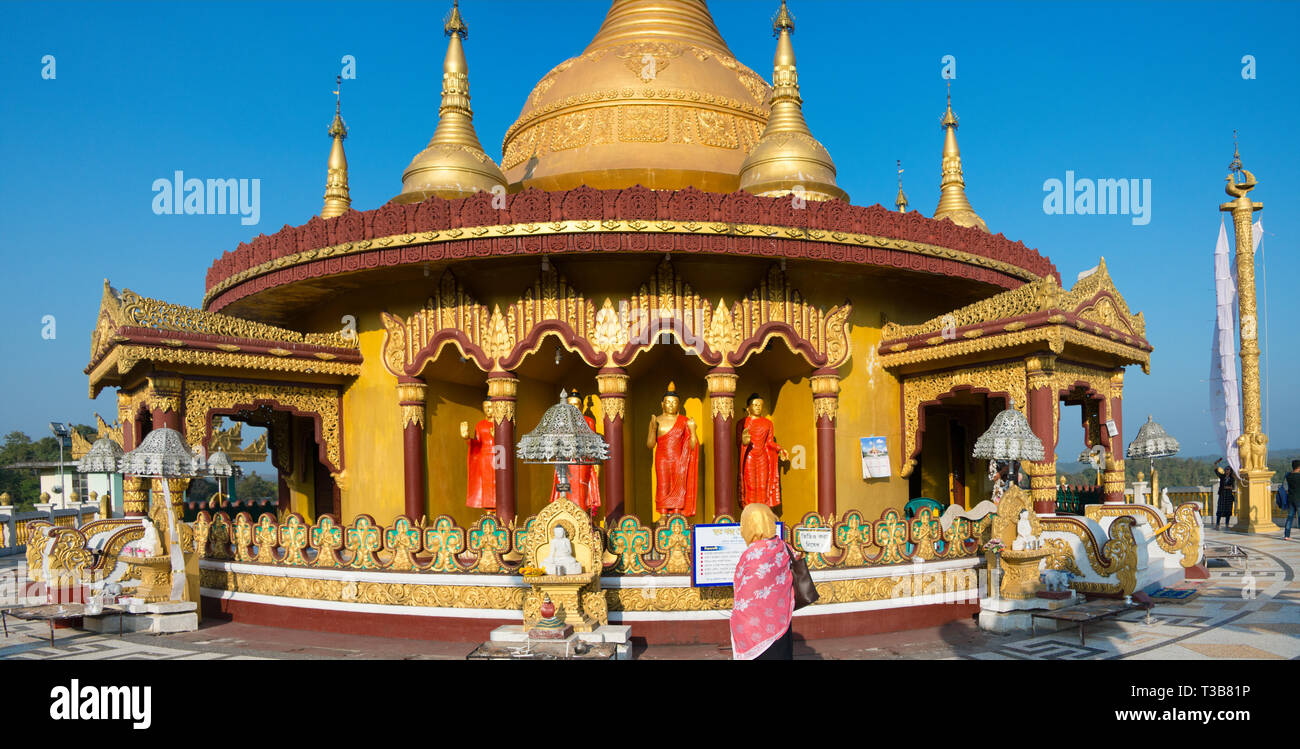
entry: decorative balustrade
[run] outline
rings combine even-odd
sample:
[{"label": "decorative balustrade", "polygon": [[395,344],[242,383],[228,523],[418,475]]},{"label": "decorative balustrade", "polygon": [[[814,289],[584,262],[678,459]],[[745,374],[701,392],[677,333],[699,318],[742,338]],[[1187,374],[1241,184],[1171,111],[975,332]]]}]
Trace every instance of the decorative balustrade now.
[{"label": "decorative balustrade", "polygon": [[0,505],[0,556],[22,553],[31,534],[32,523],[43,523],[62,528],[77,529],[98,518],[98,505],[94,503],[81,503],[72,507],[56,509],[50,504],[41,504],[33,511],[17,512],[14,506]]},{"label": "decorative balustrade", "polygon": [[[268,512],[255,519],[243,511],[233,516],[203,510],[193,522],[195,545],[205,558],[284,566],[441,573],[513,574],[523,560],[517,558],[531,529],[532,517],[516,527],[504,524],[496,515],[482,515],[470,528],[462,528],[444,514],[419,527],[403,516],[383,527],[368,515],[360,515],[344,526],[332,515],[323,515],[312,525],[295,513],[279,520]],[[795,525],[786,524],[786,540],[807,553],[811,569],[835,569],[911,563],[914,559],[934,560],[976,557],[991,527],[991,517],[977,522],[958,517],[945,533],[934,510],[925,507],[909,520],[893,508],[885,510],[878,521],[869,521],[854,509],[837,520],[809,513]],[[603,530],[608,551],[604,575],[689,575],[692,567],[691,524],[683,515],[668,515],[655,526],[645,526],[636,517],[624,516]],[[795,528],[830,529],[832,551],[807,552],[800,544]]]}]

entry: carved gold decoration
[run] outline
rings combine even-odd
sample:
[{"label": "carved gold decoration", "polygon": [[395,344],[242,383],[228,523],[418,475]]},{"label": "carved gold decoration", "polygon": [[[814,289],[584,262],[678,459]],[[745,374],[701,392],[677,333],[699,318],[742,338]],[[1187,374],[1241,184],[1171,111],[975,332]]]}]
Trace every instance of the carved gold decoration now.
[{"label": "carved gold decoration", "polygon": [[424,566],[416,562],[414,556],[421,548],[421,530],[413,527],[410,520],[403,516],[399,516],[384,532],[384,548],[392,555],[387,568],[394,571],[410,571],[424,569]]},{"label": "carved gold decoration", "polygon": [[402,427],[404,428],[413,424],[423,429],[425,416],[425,404],[427,385],[423,383],[399,383],[397,387],[398,401],[401,408]]},{"label": "carved gold decoration", "polygon": [[[825,311],[806,302],[775,263],[756,290],[729,308],[720,299],[715,308],[677,274],[670,260],[666,258],[632,298],[615,304],[607,298],[597,314],[594,303],[580,294],[553,267],[541,272],[533,286],[517,301],[489,313],[464,292],[449,271],[426,309],[405,320],[385,313],[384,363],[392,374],[410,374],[406,371],[440,334],[450,331],[455,334],[442,340],[462,348],[462,341],[479,347],[485,357],[469,357],[486,372],[507,356],[513,360],[539,350],[546,336],[534,334],[540,325],[553,333],[556,322],[561,323],[579,340],[587,341],[595,351],[610,357],[636,342],[631,358],[657,344],[660,332],[671,331],[681,347],[691,353],[702,353],[701,340],[713,352],[730,358],[744,340],[781,338],[807,359],[807,348],[826,358],[825,366],[837,367],[851,356],[848,318],[852,308],[848,303]],[[563,346],[586,359],[588,352],[565,339]],[[531,349],[519,351],[516,347],[532,339]],[[738,365],[763,346],[759,345],[734,364]],[[603,362],[587,360],[595,367]]]},{"label": "carved gold decoration", "polygon": [[357,340],[338,333],[321,334],[300,332],[221,314],[164,302],[140,296],[128,289],[123,289],[120,294],[105,280],[98,322],[92,337],[91,362],[97,362],[112,344],[117,330],[123,327],[136,327],[268,341],[278,341],[355,349],[359,346]]},{"label": "carved gold decoration", "polygon": [[502,556],[510,550],[510,531],[502,525],[499,518],[494,515],[483,515],[468,533],[468,547],[478,554],[471,571],[483,573],[499,573],[502,569]]},{"label": "carved gold decoration", "polygon": [[932,402],[960,387],[967,387],[987,391],[992,396],[1009,396],[1021,404],[1027,403],[1027,388],[1023,365],[1017,362],[1007,362],[948,371],[920,374],[903,379],[904,448],[902,452],[905,462],[899,475],[905,478],[910,476],[916,465],[915,457],[920,449],[919,435],[922,404]]},{"label": "carved gold decoration", "polygon": [[237,514],[233,524],[232,541],[233,554],[235,561],[246,562],[255,561],[252,554],[251,549],[254,542],[254,534],[252,522],[247,513],[242,512]]},{"label": "carved gold decoration", "polygon": [[356,517],[351,525],[344,530],[344,547],[353,554],[348,564],[351,569],[371,570],[380,569],[384,567],[375,556],[382,546],[381,537],[381,529],[377,527],[373,518],[366,514],[361,514]]},{"label": "carved gold decoration", "polygon": [[684,516],[673,514],[662,518],[654,534],[656,551],[665,557],[665,561],[656,572],[681,575],[690,574],[692,567],[689,554],[691,541],[690,525]]},{"label": "carved gold decoration", "polygon": [[622,319],[614,308],[611,300],[606,297],[600,310],[596,313],[591,341],[594,348],[610,357],[628,345],[628,330],[626,321]]},{"label": "carved gold decoration", "polygon": [[625,415],[626,395],[629,377],[625,374],[605,373],[596,375],[596,377],[601,406],[606,419],[622,419]]},{"label": "carved gold decoration", "polygon": [[286,520],[278,529],[278,541],[284,552],[284,557],[280,560],[282,564],[297,566],[307,566],[308,562],[303,552],[309,546],[309,528],[298,513],[290,513]]},{"label": "carved gold decoration", "polygon": [[902,520],[897,510],[890,508],[883,512],[881,519],[874,527],[874,542],[882,551],[874,558],[868,557],[866,561],[876,564],[885,564],[900,563],[905,561],[905,548],[908,532],[906,523]]},{"label": "carved gold decoration", "polygon": [[651,572],[644,563],[643,556],[651,550],[651,534],[649,530],[642,527],[638,518],[630,514],[619,519],[609,531],[611,552],[618,557],[612,571],[622,574],[636,575]]},{"label": "carved gold decoration", "polygon": [[457,556],[465,550],[465,531],[457,526],[451,516],[441,515],[435,519],[431,525],[424,529],[424,549],[434,557],[428,569],[437,572],[459,572],[463,570],[456,560]]},{"label": "carved gold decoration", "polygon": [[[187,380],[185,388],[185,424],[187,441],[194,445],[201,442],[213,410],[229,410],[239,407],[254,408],[256,401],[269,402],[283,408],[318,415],[327,458],[332,468],[341,468],[340,423],[339,391],[329,387],[294,386],[254,383],[195,380]],[[278,458],[288,453],[279,444],[280,439],[287,440],[287,429],[272,429],[273,436],[277,441],[276,450]]]},{"label": "carved gold decoration", "polygon": [[[1023,320],[1014,320],[1004,326],[1004,333],[968,340],[948,340],[941,337],[933,348],[902,354],[902,349],[887,348],[892,353],[882,358],[882,365],[888,368],[924,361],[930,361],[1042,341],[1054,352],[1060,353],[1068,342],[1117,356],[1126,361],[1149,367],[1149,353],[1135,344],[1145,337],[1145,324],[1142,314],[1131,314],[1109,275],[1103,258],[1095,271],[1081,280],[1068,292],[1062,292],[1053,277],[1044,277],[916,325],[885,324],[881,338],[886,342],[939,332],[949,325],[962,327],[1027,316],[1043,312],[1056,312],[1047,318],[1050,326],[1026,330]],[[1082,322],[1074,329],[1063,327],[1066,318],[1064,312],[1107,326],[1116,332],[1103,337],[1100,326],[1088,333]]]},{"label": "carved gold decoration", "polygon": [[279,538],[278,528],[274,517],[269,514],[262,514],[253,530],[254,543],[256,544],[256,554],[253,561],[264,564],[275,564],[279,559],[275,553]]},{"label": "carved gold decoration", "polygon": [[351,600],[359,603],[451,608],[471,608],[517,610],[523,607],[525,589],[516,587],[354,582],[262,575],[216,569],[201,569],[201,586],[218,590],[311,600],[332,601],[345,601],[345,589],[349,586],[356,588]]},{"label": "carved gold decoration", "polygon": [[331,515],[323,515],[318,520],[316,525],[311,528],[310,533],[311,546],[318,550],[312,566],[326,568],[342,568],[344,564],[337,554],[337,550],[344,547],[343,533]]}]

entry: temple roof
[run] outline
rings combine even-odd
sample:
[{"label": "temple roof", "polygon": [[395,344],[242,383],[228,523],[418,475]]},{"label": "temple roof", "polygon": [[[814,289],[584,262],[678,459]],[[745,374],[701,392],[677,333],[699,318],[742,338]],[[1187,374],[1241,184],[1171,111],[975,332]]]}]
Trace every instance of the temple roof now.
[{"label": "temple roof", "polygon": [[359,373],[361,357],[356,336],[339,333],[305,333],[143,297],[125,288],[119,293],[105,280],[99,315],[92,335],[91,358],[84,372],[90,376],[90,394],[93,399],[104,386],[121,385],[137,365],[144,363],[176,371],[195,366],[207,372],[226,370],[294,371],[309,375],[354,376]]},{"label": "temple roof", "polygon": [[1148,371],[1152,347],[1145,337],[1145,321],[1142,313],[1132,314],[1114,284],[1103,257],[1095,268],[1082,274],[1072,289],[1064,291],[1053,276],[1046,276],[915,325],[885,324],[879,346],[882,366],[911,371],[994,357],[1007,357],[1009,349],[1046,347],[1057,353],[1074,347],[1080,356],[1095,359],[1111,367],[1137,363]]}]

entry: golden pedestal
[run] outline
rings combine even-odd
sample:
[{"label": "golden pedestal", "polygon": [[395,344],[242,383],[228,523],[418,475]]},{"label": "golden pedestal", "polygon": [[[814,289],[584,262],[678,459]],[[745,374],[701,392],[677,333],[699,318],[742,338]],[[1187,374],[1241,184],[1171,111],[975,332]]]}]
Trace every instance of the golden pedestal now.
[{"label": "golden pedestal", "polygon": [[541,620],[540,610],[544,595],[549,595],[555,606],[563,608],[566,624],[573,626],[575,632],[591,632],[608,622],[608,609],[600,583],[604,550],[601,534],[592,525],[590,517],[568,498],[560,498],[548,505],[534,518],[524,544],[523,555],[527,566],[541,569],[551,553],[551,545],[556,528],[563,528],[575,558],[583,571],[573,575],[546,575],[523,578],[531,587],[524,599],[523,615],[525,632],[531,629]]},{"label": "golden pedestal", "polygon": [[552,603],[563,611],[565,624],[572,626],[574,632],[592,632],[603,623],[583,608],[582,589],[597,579],[595,573],[584,573],[577,575],[549,575],[525,578],[532,587],[525,600],[525,632],[535,627],[540,618],[540,606],[544,597],[549,596]]},{"label": "golden pedestal", "polygon": [[171,596],[172,573],[170,556],[165,554],[160,556],[142,557],[123,557],[119,559],[129,565],[123,581],[138,580],[142,581],[132,596],[149,603],[169,601]]},{"label": "golden pedestal", "polygon": [[1273,533],[1281,530],[1272,518],[1274,504],[1270,486],[1273,471],[1266,469],[1242,469],[1237,511],[1238,523],[1233,529],[1237,531],[1252,533]]},{"label": "golden pedestal", "polygon": [[1040,583],[1039,570],[1040,561],[1050,555],[1050,550],[1043,549],[1015,551],[1008,549],[1002,549],[1001,556],[1002,577],[1000,587],[1000,595],[1004,598],[1020,600],[1034,598],[1038,592]]}]

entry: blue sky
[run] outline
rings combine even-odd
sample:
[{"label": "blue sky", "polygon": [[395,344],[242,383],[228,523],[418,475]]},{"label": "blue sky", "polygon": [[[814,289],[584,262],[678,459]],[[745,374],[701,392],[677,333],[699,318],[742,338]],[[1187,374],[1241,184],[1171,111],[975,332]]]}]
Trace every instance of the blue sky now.
[{"label": "blue sky", "polygon": [[[912,207],[930,214],[938,199],[944,55],[957,58],[953,91],[969,197],[992,230],[1040,249],[1054,260],[1068,286],[1103,254],[1129,305],[1144,312],[1155,349],[1150,377],[1132,368],[1126,382],[1126,440],[1150,412],[1194,455],[1214,452],[1206,383],[1213,312],[1212,255],[1234,127],[1239,129],[1243,159],[1261,183],[1252,196],[1264,203],[1268,353],[1268,413],[1272,445],[1300,448],[1296,296],[1298,151],[1293,34],[1300,25],[1300,3],[893,3],[793,0],[800,79],[808,122],[839,165],[840,182],[856,204],[892,203],[899,158]],[[1,429],[45,435],[49,419],[92,421],[91,411],[114,415],[111,394],[87,403],[84,369],[103,279],[153,297],[195,306],[201,302],[205,270],[215,256],[254,235],[305,221],[321,208],[335,75],[345,54],[357,58],[356,80],[345,81],[344,100],[353,206],[375,208],[399,192],[401,172],[434,131],[445,43],[440,24],[451,2],[409,2],[169,3],[5,3],[0,32],[0,213],[0,272]],[[501,139],[534,83],[556,63],[581,52],[601,22],[607,1],[462,0],[476,128],[488,153],[499,160]],[[157,216],[151,211],[152,182],[178,171],[201,178],[260,178],[260,224],[244,227],[237,216]],[[1047,215],[1043,209],[1045,179],[1064,179],[1068,170],[1078,177],[1151,179],[1151,221],[1139,227],[1127,216]],[[774,1],[714,0],[709,7],[739,60],[770,78]],[[1066,429],[1058,454],[1066,461],[1078,453],[1077,429]],[[44,315],[55,315],[56,338],[41,338]],[[41,77],[45,55],[55,56],[55,78]],[[1242,78],[1245,55],[1255,57],[1255,79]]]}]

